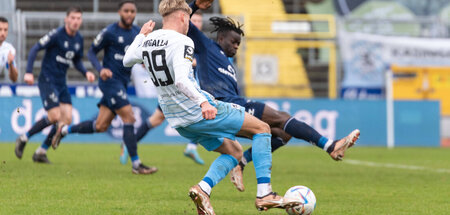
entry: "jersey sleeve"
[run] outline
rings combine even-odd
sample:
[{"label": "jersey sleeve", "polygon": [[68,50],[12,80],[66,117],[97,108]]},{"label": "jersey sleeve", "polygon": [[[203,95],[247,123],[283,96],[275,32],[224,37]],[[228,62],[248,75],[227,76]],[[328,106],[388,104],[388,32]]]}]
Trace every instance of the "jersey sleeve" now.
[{"label": "jersey sleeve", "polygon": [[142,54],[142,47],[141,45],[144,39],[145,39],[145,35],[141,34],[138,34],[135,38],[134,40],[127,50],[124,57],[123,61],[123,65],[126,67],[131,67],[135,64],[144,62],[143,61]]},{"label": "jersey sleeve", "polygon": [[41,38],[30,50],[29,53],[27,63],[26,73],[32,73],[33,69],[33,65],[39,51],[43,49],[45,49],[52,46],[57,40],[57,29],[54,29],[48,33]]},{"label": "jersey sleeve", "polygon": [[109,41],[109,34],[106,27],[95,37],[91,46],[92,49],[95,53],[96,54],[106,46],[108,45]]},{"label": "jersey sleeve", "polygon": [[192,70],[192,63],[194,56],[194,44],[192,40],[186,39],[178,44],[176,48],[174,53],[173,66],[175,82],[176,87],[185,95],[194,102],[199,105],[208,100],[201,92],[200,88],[195,86],[196,82],[194,78],[191,74]]},{"label": "jersey sleeve", "polygon": [[74,57],[73,61],[75,68],[85,76],[85,75],[87,71],[82,62],[83,54],[83,49],[84,43],[82,37],[80,40],[80,47],[76,53],[75,58]]},{"label": "jersey sleeve", "polygon": [[40,49],[44,49],[49,47],[53,45],[57,40],[58,38],[57,33],[57,29],[53,29],[53,30],[47,33],[47,34],[40,38],[40,39],[37,44],[38,44]]}]

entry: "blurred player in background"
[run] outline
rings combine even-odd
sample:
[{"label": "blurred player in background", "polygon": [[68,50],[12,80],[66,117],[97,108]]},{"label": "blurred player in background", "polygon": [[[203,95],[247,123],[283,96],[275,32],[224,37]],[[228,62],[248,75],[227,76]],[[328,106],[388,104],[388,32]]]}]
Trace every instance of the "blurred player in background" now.
[{"label": "blurred player in background", "polygon": [[[59,124],[57,131],[51,144],[55,147],[59,145],[61,138],[70,133],[88,133],[105,132],[117,114],[120,116],[123,122],[123,141],[128,148],[128,152],[132,161],[132,173],[137,174],[151,174],[157,171],[157,167],[148,167],[141,162],[137,152],[137,143],[134,131],[134,125],[135,120],[133,112],[126,93],[127,85],[130,81],[131,69],[123,66],[122,62],[125,51],[139,32],[140,28],[133,24],[137,11],[134,1],[121,1],[118,6],[118,13],[121,20],[108,26],[99,33],[95,39],[88,53],[88,57],[93,66],[100,73],[99,86],[103,95],[99,103],[99,113],[96,120],[88,120],[75,125],[69,125],[65,123]],[[104,50],[103,66],[99,61],[96,56],[101,50]]]},{"label": "blurred player in background", "polygon": [[[72,63],[86,78],[90,82],[95,81],[95,75],[91,72],[87,71],[82,63],[83,53],[83,38],[79,32],[79,29],[82,23],[82,12],[80,7],[70,7],[67,11],[65,19],[65,26],[52,30],[39,40],[30,50],[28,60],[26,73],[24,77],[24,81],[31,86],[34,82],[33,69],[33,64],[39,51],[45,49],[46,51],[43,59],[41,72],[39,76],[38,83],[41,98],[44,108],[47,112],[47,115],[33,125],[27,133],[18,137],[16,141],[15,153],[18,158],[22,158],[24,148],[28,139],[48,126],[58,122],[66,124],[70,124],[72,120],[72,110],[71,97],[66,84],[66,76],[67,70]],[[43,143],[32,156],[33,161],[43,163],[50,163],[46,154],[57,127],[53,126]]]},{"label": "blurred player in background", "polygon": [[145,24],[126,53],[124,60],[124,65],[131,66],[136,63],[144,62],[152,77],[152,81],[157,88],[159,103],[170,125],[175,128],[183,136],[194,142],[198,142],[208,150],[222,153],[211,165],[204,178],[196,185],[190,188],[189,195],[197,206],[198,214],[215,214],[209,200],[212,187],[222,180],[232,168],[238,164],[238,160],[242,157],[242,149],[239,143],[235,140],[235,136],[238,132],[244,136],[253,138],[254,154],[254,162],[258,184],[257,198],[255,202],[257,208],[261,210],[278,207],[282,208],[300,204],[299,202],[286,199],[272,192],[270,183],[271,175],[270,129],[267,124],[246,113],[243,108],[233,104],[217,101],[209,94],[201,90],[193,76],[192,62],[194,55],[194,43],[186,35],[188,29],[191,10],[184,0],[162,0],[158,9],[163,18],[163,29],[151,33],[145,30],[154,27],[147,27],[155,24],[151,21]]},{"label": "blurred player in background", "polygon": [[[346,137],[342,139],[334,141],[323,136],[307,124],[296,119],[285,112],[278,111],[271,108],[263,103],[249,100],[241,96],[240,90],[237,84],[236,71],[233,65],[229,60],[229,57],[233,57],[237,51],[244,33],[240,25],[229,18],[213,17],[210,20],[215,27],[213,32],[217,32],[217,42],[210,39],[191,23],[189,29],[187,36],[193,40],[195,45],[195,51],[198,57],[197,66],[197,78],[202,89],[210,93],[219,100],[237,104],[245,108],[246,111],[270,125],[272,134],[271,142],[273,151],[284,145],[289,141],[291,137],[302,139],[313,144],[327,152],[334,160],[341,160],[344,156],[345,151],[355,143],[359,136],[359,130],[354,130]],[[233,183],[239,191],[244,191],[242,172],[246,164],[252,160],[252,147],[243,153],[244,155],[238,166],[234,168],[230,175]],[[200,0],[190,3],[193,13],[198,9]]]},{"label": "blurred player in background", "polygon": [[9,24],[7,19],[4,17],[0,17],[0,74],[5,74],[5,77],[8,76],[10,81],[15,82],[17,81],[18,76],[18,72],[15,61],[16,50],[15,49],[11,44],[5,41],[8,35]]},{"label": "blurred player in background", "polygon": [[[136,137],[138,141],[144,137],[150,130],[157,127],[162,124],[165,118],[160,106],[158,105],[157,109],[154,112],[143,125],[140,126],[136,134]],[[187,157],[191,158],[197,163],[203,165],[204,161],[203,160],[198,153],[197,148],[197,143],[188,143],[185,149],[183,154]],[[203,21],[202,14],[199,12],[192,14],[191,20],[200,31],[202,29]],[[146,91],[150,92],[151,88],[155,88],[151,82],[147,82],[139,81],[137,86],[136,92],[144,91],[138,88],[146,89]],[[122,152],[121,159],[121,164],[127,161],[126,153]],[[197,62],[195,54],[194,57],[193,65],[194,69],[194,76],[196,72],[195,66],[196,68]],[[145,72],[146,78],[145,80],[149,78],[147,70]],[[133,68],[137,66],[135,65]]]}]

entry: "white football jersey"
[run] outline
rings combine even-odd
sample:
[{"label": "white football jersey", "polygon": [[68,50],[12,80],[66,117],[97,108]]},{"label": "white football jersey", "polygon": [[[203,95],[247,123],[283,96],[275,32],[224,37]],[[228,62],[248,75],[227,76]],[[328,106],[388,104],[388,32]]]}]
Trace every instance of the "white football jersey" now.
[{"label": "white football jersey", "polygon": [[151,80],[156,87],[159,102],[165,116],[169,123],[173,127],[184,127],[197,122],[203,119],[200,104],[206,101],[214,102],[214,98],[209,94],[201,90],[194,78],[192,66],[194,51],[194,43],[189,37],[172,30],[166,30],[162,29],[153,32],[145,37],[141,34],[137,36],[125,55],[124,62],[125,66],[130,66],[134,63],[144,62]]},{"label": "white football jersey", "polygon": [[[9,79],[9,72],[7,68],[6,69],[6,65],[8,61],[8,54],[11,52],[14,56],[16,53],[16,51],[14,47],[9,43],[5,41],[0,45],[0,74],[4,74],[5,77],[5,81],[10,82]],[[9,66],[11,66],[10,64]]]}]

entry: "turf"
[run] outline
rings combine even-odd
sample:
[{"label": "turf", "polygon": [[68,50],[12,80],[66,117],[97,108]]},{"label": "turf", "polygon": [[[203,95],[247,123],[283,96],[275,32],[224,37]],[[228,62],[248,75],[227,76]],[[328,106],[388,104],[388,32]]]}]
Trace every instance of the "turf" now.
[{"label": "turf", "polygon": [[[121,165],[118,160],[119,148],[118,144],[63,144],[56,151],[50,150],[49,155],[52,165],[34,164],[31,159],[32,154],[38,144],[28,144],[22,160],[18,160],[13,152],[15,146],[11,143],[0,144],[0,214],[197,214],[187,194],[189,187],[197,183],[207,171],[208,167],[198,165],[182,155],[183,145],[140,145],[139,151],[142,160],[145,164],[158,166],[159,170],[156,174],[148,176],[131,175],[131,165]],[[375,162],[382,164],[393,164],[425,167],[420,169],[412,169],[356,165],[346,162],[333,162],[324,151],[312,147],[288,146],[280,149],[273,156],[272,184],[274,190],[283,194],[290,187],[296,185],[305,185],[313,190],[318,200],[315,215],[341,214],[345,215],[392,214],[450,214],[450,149],[438,148],[399,148],[395,149],[356,147],[347,154],[346,159]],[[241,193],[234,189],[228,177],[214,188],[211,200],[217,214],[285,214],[283,210],[275,209],[264,212],[257,212],[254,206],[256,183],[253,165],[249,165],[245,170],[245,179],[246,191]],[[200,153],[208,165],[218,154],[200,149]]]}]

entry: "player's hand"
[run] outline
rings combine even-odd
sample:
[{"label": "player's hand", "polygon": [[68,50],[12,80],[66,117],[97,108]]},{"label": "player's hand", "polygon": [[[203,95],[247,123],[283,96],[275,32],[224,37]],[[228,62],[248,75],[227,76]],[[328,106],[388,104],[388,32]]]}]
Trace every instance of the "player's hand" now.
[{"label": "player's hand", "polygon": [[9,65],[12,65],[13,62],[15,57],[12,53],[11,50],[8,55],[7,60]]},{"label": "player's hand", "polygon": [[213,119],[215,119],[217,113],[217,109],[210,104],[209,103],[207,100],[200,105],[202,109],[202,114],[204,119],[208,120]]},{"label": "player's hand", "polygon": [[34,83],[34,77],[32,73],[27,73],[24,75],[24,79],[25,83],[27,83],[29,85],[33,85]]},{"label": "player's hand", "polygon": [[140,34],[144,34],[146,36],[153,31],[153,30],[155,26],[155,22],[151,20],[149,20],[149,21],[145,23],[142,27],[140,31]]},{"label": "player's hand", "polygon": [[104,69],[101,69],[100,74],[100,78],[104,81],[112,77],[112,75],[113,75],[111,70],[106,68],[102,68]]},{"label": "player's hand", "polygon": [[95,81],[95,76],[92,72],[88,71],[86,73],[86,77],[87,81],[91,83]]},{"label": "player's hand", "polygon": [[213,0],[197,0],[195,4],[196,4],[198,8],[203,9],[209,9],[207,8],[211,7]]}]

